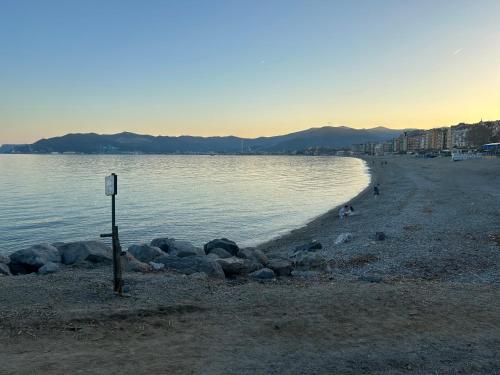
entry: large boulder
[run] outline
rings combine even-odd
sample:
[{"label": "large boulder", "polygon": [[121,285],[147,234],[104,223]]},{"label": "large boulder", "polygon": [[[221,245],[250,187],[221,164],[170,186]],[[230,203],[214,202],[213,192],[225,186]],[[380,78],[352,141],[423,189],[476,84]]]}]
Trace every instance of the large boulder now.
[{"label": "large boulder", "polygon": [[38,269],[38,273],[42,275],[44,275],[57,272],[59,268],[59,264],[51,262],[49,262],[47,263]]},{"label": "large boulder", "polygon": [[275,274],[271,269],[267,268],[263,268],[261,269],[256,271],[249,274],[249,277],[258,280],[270,280],[275,278]]},{"label": "large boulder", "polygon": [[147,244],[140,245],[133,245],[128,248],[128,253],[129,253],[140,262],[149,263],[162,256],[165,254],[159,247],[151,246]]},{"label": "large boulder", "polygon": [[227,251],[221,248],[214,248],[216,249],[212,249],[208,255],[214,255],[218,257],[216,258],[228,258],[232,257],[232,254],[231,254]]},{"label": "large boulder", "polygon": [[237,255],[239,257],[244,259],[248,259],[262,264],[265,265],[268,263],[268,257],[260,250],[252,248],[243,248],[245,249],[240,249]]},{"label": "large boulder", "polygon": [[120,257],[121,263],[123,267],[124,270],[128,272],[141,272],[146,273],[151,271],[152,270],[152,266],[137,259],[132,255],[132,254],[128,253],[125,255]]},{"label": "large boulder", "polygon": [[8,265],[4,263],[0,263],[0,275],[4,275],[8,276],[11,275],[10,269]]},{"label": "large boulder", "polygon": [[231,254],[232,256],[236,256],[238,254],[239,248],[235,242],[225,238],[221,238],[223,239],[215,239],[211,241],[204,245],[204,249],[206,254],[209,254],[212,250],[217,248],[221,248],[225,250]]},{"label": "large boulder", "polygon": [[170,246],[175,239],[165,238],[156,238],[151,241],[150,245],[154,247],[157,247],[164,251],[168,253],[169,251]]},{"label": "large boulder", "polygon": [[246,264],[244,259],[239,258],[235,257],[228,258],[220,258],[215,261],[222,267],[222,268],[226,276],[231,276],[246,273],[247,268],[247,264]]},{"label": "large boulder", "polygon": [[92,263],[108,264],[112,264],[112,252],[111,248],[102,242],[98,241],[79,241],[81,242],[66,243],[58,247],[59,252],[61,255],[62,263],[67,265],[82,262],[84,261]]},{"label": "large boulder", "polygon": [[10,255],[10,262],[9,266],[12,273],[15,274],[24,274],[36,272],[44,265],[50,262],[57,263],[61,262],[61,257],[57,248],[47,244],[43,244],[39,245],[35,245],[27,249],[17,251]]},{"label": "large boulder", "polygon": [[164,264],[166,268],[188,275],[199,272],[205,272],[209,276],[215,278],[224,278],[224,272],[221,266],[214,260],[212,260],[205,256],[191,256],[187,257],[166,256],[156,259],[156,262]]},{"label": "large boulder", "polygon": [[288,260],[280,259],[270,259],[267,265],[267,267],[273,270],[277,276],[290,276],[290,275],[292,271],[292,264]]},{"label": "large boulder", "polygon": [[182,257],[201,255],[205,255],[204,250],[195,246],[191,243],[187,241],[183,241],[177,240],[173,238],[160,238],[154,239],[151,243],[151,245],[159,248],[165,252],[169,254],[177,256]]}]

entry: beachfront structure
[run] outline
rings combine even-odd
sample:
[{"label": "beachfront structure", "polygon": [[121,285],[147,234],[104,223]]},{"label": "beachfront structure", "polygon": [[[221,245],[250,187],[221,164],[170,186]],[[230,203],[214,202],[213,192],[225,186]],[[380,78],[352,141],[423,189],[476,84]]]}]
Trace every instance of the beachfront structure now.
[{"label": "beachfront structure", "polygon": [[500,143],[496,142],[497,143],[491,143],[483,145],[482,148],[485,153],[489,155],[500,155]]},{"label": "beachfront structure", "polygon": [[458,124],[460,125],[452,126],[451,129],[451,148],[467,148],[469,147],[468,140],[468,133],[470,130],[470,126],[472,125],[462,124]]},{"label": "beachfront structure", "polygon": [[372,142],[352,145],[351,150],[356,153],[375,155],[381,155],[389,153],[423,153],[427,152],[438,153],[446,150],[461,149],[469,150],[472,149],[479,149],[487,140],[491,143],[500,142],[500,120],[481,122],[474,124],[466,124],[462,123],[454,126],[436,128],[428,130],[417,130],[405,131],[399,136],[393,139],[387,141],[376,143]]}]

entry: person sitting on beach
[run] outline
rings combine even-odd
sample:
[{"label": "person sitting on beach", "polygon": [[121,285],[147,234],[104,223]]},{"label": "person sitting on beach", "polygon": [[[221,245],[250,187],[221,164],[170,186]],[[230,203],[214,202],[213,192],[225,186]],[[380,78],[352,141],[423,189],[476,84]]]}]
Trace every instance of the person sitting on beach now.
[{"label": "person sitting on beach", "polygon": [[354,209],[352,205],[350,205],[348,210],[347,214],[350,216],[354,215]]},{"label": "person sitting on beach", "polygon": [[373,193],[375,197],[378,197],[380,193],[378,184],[376,185],[375,185],[373,189]]}]

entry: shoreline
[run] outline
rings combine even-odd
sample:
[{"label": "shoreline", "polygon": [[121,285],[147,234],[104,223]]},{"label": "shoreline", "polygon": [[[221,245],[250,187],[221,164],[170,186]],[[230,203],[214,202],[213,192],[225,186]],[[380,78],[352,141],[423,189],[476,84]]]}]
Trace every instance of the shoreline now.
[{"label": "shoreline", "polygon": [[376,158],[365,156],[348,156],[350,157],[357,158],[365,162],[370,178],[369,184],[359,193],[348,201],[335,206],[322,214],[314,218],[305,224],[297,228],[291,230],[287,233],[276,237],[256,245],[255,248],[262,250],[274,249],[300,242],[309,242],[315,240],[310,232],[320,225],[320,227],[332,221],[338,217],[338,211],[344,204],[351,205],[356,209],[356,206],[361,202],[370,197],[375,181],[379,181],[381,177],[377,165],[370,166],[368,161],[377,160]]}]

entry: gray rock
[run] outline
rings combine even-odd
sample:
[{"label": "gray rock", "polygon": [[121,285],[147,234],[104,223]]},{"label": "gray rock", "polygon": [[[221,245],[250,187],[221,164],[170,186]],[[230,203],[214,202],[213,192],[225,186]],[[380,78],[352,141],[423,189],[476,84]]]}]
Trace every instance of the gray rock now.
[{"label": "gray rock", "polygon": [[267,268],[263,268],[261,269],[256,271],[249,274],[249,277],[259,280],[268,280],[276,278],[274,273],[271,269]]},{"label": "gray rock", "polygon": [[176,256],[183,257],[200,255],[205,255],[204,250],[195,246],[191,243],[187,241],[180,241],[173,238],[159,238],[152,241],[151,245],[159,248],[165,252]]},{"label": "gray rock", "polygon": [[140,245],[133,245],[128,248],[128,252],[138,260],[142,262],[147,263],[151,262],[165,254],[160,248],[148,245],[149,244],[144,244]]},{"label": "gray rock", "polygon": [[214,253],[209,253],[211,254],[206,255],[207,258],[211,260],[216,260],[221,258],[216,254]]},{"label": "gray rock", "polygon": [[156,260],[156,262],[164,264],[167,269],[172,269],[184,274],[192,274],[198,272],[205,272],[209,277],[218,278],[224,278],[224,272],[221,266],[216,261],[212,260],[205,256],[193,256],[180,258],[175,256],[164,256]]},{"label": "gray rock", "polygon": [[53,273],[57,272],[59,268],[59,264],[51,262],[48,262],[43,266],[39,268],[38,273],[42,275]]},{"label": "gray rock", "polygon": [[209,251],[211,252],[207,255],[215,254],[219,258],[229,258],[233,256],[228,252],[225,250],[221,248],[215,248]]},{"label": "gray rock", "polygon": [[160,248],[163,251],[168,253],[169,251],[170,246],[175,239],[165,238],[158,238],[153,240],[152,240],[150,244],[151,246]]},{"label": "gray rock", "polygon": [[268,263],[268,257],[260,250],[252,248],[243,248],[245,249],[240,249],[237,255],[238,257],[255,261],[265,265]]},{"label": "gray rock", "polygon": [[93,263],[110,264],[112,263],[112,252],[111,248],[102,242],[98,241],[82,241],[78,242],[66,243],[64,245],[57,247],[62,258],[62,263],[67,265],[85,261]]},{"label": "gray rock", "polygon": [[24,274],[36,272],[44,265],[50,262],[57,263],[61,262],[61,257],[57,248],[47,244],[43,244],[41,245],[35,245],[27,249],[18,251],[10,255],[10,261],[9,268],[13,274]]},{"label": "gray rock", "polygon": [[321,243],[316,241],[312,241],[309,243],[307,243],[296,247],[295,250],[298,251],[314,251],[322,249],[323,247]]},{"label": "gray rock", "polygon": [[122,264],[123,269],[128,272],[141,272],[145,273],[150,272],[152,268],[149,264],[142,262],[134,257],[132,254],[128,253],[120,257],[120,260]]},{"label": "gray rock", "polygon": [[267,265],[267,267],[273,270],[277,276],[288,276],[291,274],[292,270],[292,266],[291,262],[288,261],[283,259],[270,259]]},{"label": "gray rock", "polygon": [[212,249],[219,248],[221,248],[225,250],[231,254],[231,255],[236,256],[239,250],[239,248],[235,242],[227,239],[225,238],[221,238],[223,239],[215,239],[211,241],[204,245],[204,249],[206,254],[210,253]]},{"label": "gray rock", "polygon": [[247,264],[244,259],[239,258],[235,257],[231,257],[229,258],[220,258],[215,261],[222,267],[222,268],[226,276],[238,275],[246,273],[247,268]]},{"label": "gray rock", "polygon": [[11,275],[10,269],[8,265],[4,263],[0,263],[0,275],[4,275],[9,276]]},{"label": "gray rock", "polygon": [[258,270],[263,269],[265,266],[261,263],[254,260],[249,259],[245,259],[245,269],[244,273],[251,273]]},{"label": "gray rock", "polygon": [[294,260],[294,266],[303,270],[318,269],[323,269],[327,268],[327,260],[321,255],[317,253],[313,253],[307,252],[309,253],[301,253],[296,256]]},{"label": "gray rock", "polygon": [[161,263],[153,262],[149,262],[149,264],[152,268],[152,270],[157,271],[159,271],[165,268],[165,265]]},{"label": "gray rock", "polygon": [[354,236],[350,233],[343,233],[339,235],[335,241],[335,244],[338,245],[344,243],[346,243],[352,241],[353,237]]}]

